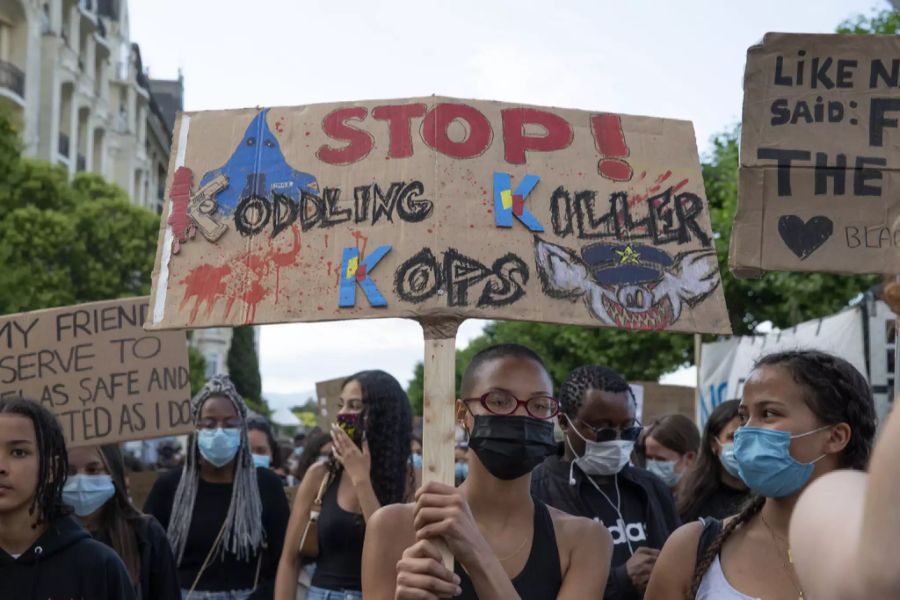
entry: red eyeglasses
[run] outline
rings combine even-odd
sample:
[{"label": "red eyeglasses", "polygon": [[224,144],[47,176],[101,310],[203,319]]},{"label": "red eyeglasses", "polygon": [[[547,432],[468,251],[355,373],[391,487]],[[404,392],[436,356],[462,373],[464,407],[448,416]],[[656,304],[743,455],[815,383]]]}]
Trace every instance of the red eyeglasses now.
[{"label": "red eyeglasses", "polygon": [[510,392],[498,390],[488,392],[480,397],[464,399],[461,400],[466,403],[478,401],[490,413],[496,415],[510,415],[516,411],[520,405],[524,405],[527,413],[532,417],[545,420],[555,417],[559,412],[559,401],[555,398],[545,395],[534,396],[526,400],[519,400]]}]

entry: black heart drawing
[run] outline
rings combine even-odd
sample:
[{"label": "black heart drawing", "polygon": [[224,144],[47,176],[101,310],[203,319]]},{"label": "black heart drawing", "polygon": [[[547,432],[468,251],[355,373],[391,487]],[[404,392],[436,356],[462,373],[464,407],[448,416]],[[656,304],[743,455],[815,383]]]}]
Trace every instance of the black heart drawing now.
[{"label": "black heart drawing", "polygon": [[778,228],[780,236],[788,247],[801,261],[806,259],[829,239],[833,232],[833,223],[827,216],[814,216],[806,222],[796,215],[786,215],[779,218]]}]

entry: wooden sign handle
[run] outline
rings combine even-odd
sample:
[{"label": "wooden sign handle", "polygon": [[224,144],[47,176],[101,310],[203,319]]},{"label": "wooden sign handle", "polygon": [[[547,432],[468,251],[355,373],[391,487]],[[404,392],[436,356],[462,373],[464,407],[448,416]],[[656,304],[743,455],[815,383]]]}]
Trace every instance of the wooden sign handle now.
[{"label": "wooden sign handle", "polygon": [[[434,481],[453,486],[455,482],[455,392],[456,334],[462,318],[421,319],[425,341],[423,407],[423,482]],[[453,557],[443,540],[438,543],[445,567],[453,571]]]}]

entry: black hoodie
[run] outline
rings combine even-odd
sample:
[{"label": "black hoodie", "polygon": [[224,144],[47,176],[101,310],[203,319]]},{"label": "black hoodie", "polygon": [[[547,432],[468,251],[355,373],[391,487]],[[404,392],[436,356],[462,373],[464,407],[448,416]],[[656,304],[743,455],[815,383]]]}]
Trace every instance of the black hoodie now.
[{"label": "black hoodie", "polygon": [[[644,515],[646,539],[636,545],[661,549],[669,536],[681,524],[670,489],[657,477],[645,470],[627,465],[617,474],[622,495],[640,500],[636,506],[629,507],[631,511]],[[554,455],[549,457],[532,472],[531,494],[549,505],[572,515],[595,518],[603,512],[605,503],[592,506],[588,500],[595,492],[579,467],[571,471],[576,485],[569,485],[570,463],[561,456]],[[635,600],[643,597],[630,580],[624,563],[617,564],[614,556],[603,600]]]},{"label": "black hoodie", "polygon": [[91,537],[80,525],[74,517],[65,516],[56,519],[32,546],[16,560],[0,548],[0,597],[4,600],[135,600],[135,592],[123,563],[112,549]]}]

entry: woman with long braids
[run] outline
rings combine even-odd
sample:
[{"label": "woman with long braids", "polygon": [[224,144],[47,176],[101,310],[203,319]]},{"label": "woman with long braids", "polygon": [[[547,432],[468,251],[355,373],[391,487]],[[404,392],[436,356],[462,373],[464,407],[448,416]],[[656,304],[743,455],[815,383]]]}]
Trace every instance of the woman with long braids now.
[{"label": "woman with long braids", "polygon": [[[344,383],[340,398],[338,420],[345,428],[332,425],[333,460],[326,463],[316,463],[306,471],[295,498],[278,572],[276,595],[277,600],[295,600],[300,564],[300,546],[315,500],[322,489],[320,513],[317,524],[318,554],[308,600],[361,599],[361,562],[367,521],[380,506],[407,501],[415,489],[416,475],[410,458],[412,419],[408,398],[397,380],[383,371],[371,370],[355,374]],[[357,433],[353,440],[346,430]]]},{"label": "woman with long braids", "polygon": [[181,596],[174,558],[164,530],[153,516],[141,514],[132,504],[126,487],[124,461],[119,447],[114,444],[99,446],[83,446],[69,449],[68,479],[63,489],[63,500],[66,505],[72,507],[81,524],[96,539],[113,548],[125,564],[139,600],[179,600]]},{"label": "woman with long braids", "polygon": [[734,447],[740,476],[755,495],[740,513],[723,521],[711,518],[689,524],[676,531],[665,545],[649,583],[646,597],[655,600],[745,600],[755,598],[795,600],[805,595],[795,572],[788,537],[789,522],[800,494],[812,481],[839,468],[862,470],[866,467],[875,433],[875,415],[871,391],[864,377],[844,359],[816,351],[789,351],[767,355],[756,364],[745,383],[739,411],[741,426],[735,433]]},{"label": "woman with long braids", "polygon": [[125,566],[113,549],[92,538],[68,512],[62,497],[68,469],[68,459],[63,432],[53,415],[37,403],[17,398],[0,400],[0,599],[89,598],[93,600],[131,600],[137,597]]},{"label": "woman with long braids", "polygon": [[246,407],[228,376],[214,376],[191,401],[192,417],[196,430],[189,445],[184,468],[166,472],[156,481],[145,503],[144,512],[155,516],[165,528],[178,565],[178,573],[183,596],[208,600],[242,600],[246,598],[271,598],[278,558],[281,552],[289,510],[281,482],[271,470],[254,466],[248,441]]},{"label": "woman with long braids", "polygon": [[730,400],[721,403],[712,411],[705,424],[698,459],[683,479],[677,501],[677,507],[683,523],[689,523],[703,517],[722,519],[737,513],[749,497],[748,489],[739,476],[737,463],[734,453],[734,434],[740,424],[738,413],[739,400]]}]

